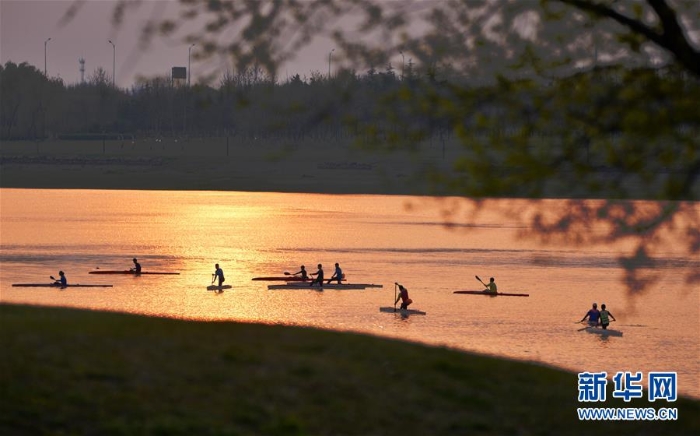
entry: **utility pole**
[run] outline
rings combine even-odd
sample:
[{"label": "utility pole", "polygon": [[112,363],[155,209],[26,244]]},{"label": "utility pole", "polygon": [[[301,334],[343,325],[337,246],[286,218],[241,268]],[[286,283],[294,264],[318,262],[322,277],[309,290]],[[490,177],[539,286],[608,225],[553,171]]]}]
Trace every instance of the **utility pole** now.
[{"label": "utility pole", "polygon": [[332,54],[335,50],[335,48],[329,52],[329,59],[328,64],[329,62],[328,73],[328,79],[330,82],[331,72],[331,56]]},{"label": "utility pole", "polygon": [[49,38],[45,40],[44,44],[45,48],[44,52],[45,56],[45,66],[44,73],[46,78],[47,76],[47,43],[52,39],[50,36]]},{"label": "utility pole", "polygon": [[190,68],[191,62],[191,48],[195,46],[197,44],[192,43],[189,47],[188,50],[188,58],[187,83],[188,89],[190,86],[190,79],[191,75],[190,71],[191,67]]},{"label": "utility pole", "polygon": [[110,40],[107,41],[112,45],[113,49],[113,72],[112,76],[113,80],[113,87],[115,87],[115,75],[116,47],[114,43]]}]

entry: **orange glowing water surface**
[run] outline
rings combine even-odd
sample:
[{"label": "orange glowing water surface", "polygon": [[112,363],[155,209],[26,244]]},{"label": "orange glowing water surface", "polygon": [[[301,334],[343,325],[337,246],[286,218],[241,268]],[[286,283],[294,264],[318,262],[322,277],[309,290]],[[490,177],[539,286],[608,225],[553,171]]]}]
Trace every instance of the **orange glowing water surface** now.
[{"label": "orange glowing water surface", "polygon": [[[665,261],[649,273],[659,277],[650,290],[631,299],[623,283],[625,272],[616,257],[635,248],[626,240],[612,244],[548,241],[528,237],[528,200],[493,200],[477,213],[469,205],[450,215],[452,226],[445,226],[446,213],[463,200],[451,199],[436,200],[397,196],[290,194],[272,193],[0,189],[0,302],[60,306],[199,320],[225,320],[312,326],[326,329],[355,331],[554,365],[575,371],[676,371],[681,393],[700,398],[700,378],[698,371],[700,290],[697,282],[687,282],[689,272],[700,270],[700,261],[684,251],[682,240],[654,245],[656,257]],[[284,272],[296,272],[302,263],[312,273],[320,262],[329,278],[337,261],[351,283],[380,283],[384,288],[346,291],[267,290],[267,283],[250,280],[256,276],[282,276]],[[623,337],[604,337],[579,331],[579,321],[594,302],[605,303],[618,320],[610,326],[624,332]],[[414,308],[428,312],[426,316],[403,316],[379,312],[379,306],[393,306],[396,281],[408,288]],[[61,268],[71,283],[110,283],[114,288],[15,288],[12,283],[44,283]],[[529,293],[531,297],[488,297],[452,294],[456,290],[482,290],[476,276],[484,280],[495,276],[500,291]],[[136,256],[145,271],[178,271],[176,276],[123,276],[89,275],[89,270],[127,270]],[[232,289],[221,293],[207,292],[215,262],[220,264]],[[546,211],[569,206],[561,200],[550,200],[537,206]],[[700,214],[700,204],[690,205]]]}]

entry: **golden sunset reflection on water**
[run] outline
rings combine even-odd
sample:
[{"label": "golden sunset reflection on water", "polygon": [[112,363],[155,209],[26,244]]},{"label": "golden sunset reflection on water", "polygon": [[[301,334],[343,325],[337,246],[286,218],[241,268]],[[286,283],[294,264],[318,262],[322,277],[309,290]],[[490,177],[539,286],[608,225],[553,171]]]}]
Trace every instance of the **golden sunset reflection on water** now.
[{"label": "golden sunset reflection on water", "polygon": [[[394,196],[294,194],[268,193],[1,189],[0,193],[2,266],[0,273],[0,300],[4,303],[64,306],[198,320],[222,320],[299,325],[367,333],[551,364],[573,370],[640,371],[679,371],[679,390],[700,397],[698,362],[700,289],[685,280],[700,267],[700,261],[685,251],[684,236],[666,232],[649,244],[652,254],[663,262],[642,272],[651,277],[649,291],[630,299],[617,255],[635,253],[636,246],[630,238],[606,245],[606,225],[591,221],[579,245],[565,234],[533,237],[527,223],[536,211],[551,216],[570,207],[589,207],[593,201],[576,206],[561,200],[543,201],[536,209],[526,200],[487,200],[479,210],[457,199],[434,199]],[[267,290],[268,282],[251,281],[255,276],[283,276],[304,266],[312,273],[320,262],[329,278],[337,261],[351,283],[376,283],[384,288],[360,290]],[[625,336],[606,338],[577,331],[579,321],[593,302],[608,304]],[[396,281],[407,287],[416,307],[429,315],[404,318],[378,311],[379,306],[393,306]],[[109,283],[114,288],[13,288],[12,283],[46,283],[62,269],[71,283]],[[454,290],[482,290],[475,276],[485,280],[495,276],[500,292],[529,292],[530,298],[516,298],[455,295]],[[145,271],[178,271],[180,275],[167,276],[93,275],[90,270],[128,270],[136,256]],[[232,289],[219,293],[205,290],[211,283],[215,262],[220,264]],[[652,203],[641,203],[641,210],[658,206]],[[689,205],[696,215],[700,210],[697,203]]]}]

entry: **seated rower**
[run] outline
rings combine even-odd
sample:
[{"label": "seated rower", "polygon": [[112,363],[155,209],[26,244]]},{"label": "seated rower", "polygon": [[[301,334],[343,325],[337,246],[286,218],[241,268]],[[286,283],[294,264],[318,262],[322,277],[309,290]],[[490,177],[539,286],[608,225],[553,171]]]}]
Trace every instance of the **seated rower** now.
[{"label": "seated rower", "polygon": [[54,285],[60,286],[64,287],[67,286],[67,280],[65,275],[63,271],[59,271],[59,279],[57,280],[55,280]]},{"label": "seated rower", "polygon": [[488,285],[484,285],[488,288],[483,291],[487,293],[492,293],[496,294],[497,292],[497,286],[493,277],[491,277]]},{"label": "seated rower", "polygon": [[291,275],[295,276],[299,275],[302,281],[307,281],[308,279],[308,275],[304,265],[301,265],[300,269],[301,270]]},{"label": "seated rower", "polygon": [[133,272],[137,274],[141,273],[141,266],[138,262],[136,258],[133,258],[134,267],[130,270]]}]

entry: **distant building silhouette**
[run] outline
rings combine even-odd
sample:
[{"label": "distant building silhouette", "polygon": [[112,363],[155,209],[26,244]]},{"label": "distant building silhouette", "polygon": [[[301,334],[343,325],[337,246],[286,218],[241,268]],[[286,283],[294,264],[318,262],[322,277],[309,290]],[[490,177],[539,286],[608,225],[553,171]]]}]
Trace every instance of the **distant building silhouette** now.
[{"label": "distant building silhouette", "polygon": [[173,87],[178,87],[186,85],[187,81],[187,67],[172,67],[172,73],[171,78]]}]

